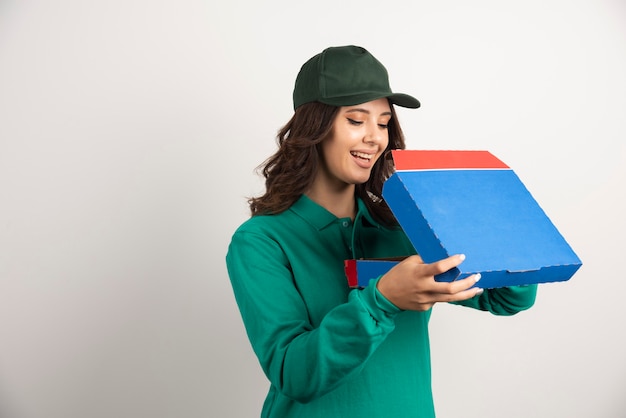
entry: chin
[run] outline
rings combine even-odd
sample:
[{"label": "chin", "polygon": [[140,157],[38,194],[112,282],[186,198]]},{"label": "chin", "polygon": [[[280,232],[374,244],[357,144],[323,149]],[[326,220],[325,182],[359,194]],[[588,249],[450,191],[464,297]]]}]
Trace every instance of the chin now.
[{"label": "chin", "polygon": [[350,175],[346,176],[344,181],[349,184],[351,184],[356,185],[365,183],[369,180],[371,176],[371,172],[368,171],[367,173],[359,172],[361,173],[353,173]]},{"label": "chin", "polygon": [[355,185],[358,185],[366,183],[369,179],[370,178],[369,176],[365,178],[355,179],[351,182],[351,183]]}]

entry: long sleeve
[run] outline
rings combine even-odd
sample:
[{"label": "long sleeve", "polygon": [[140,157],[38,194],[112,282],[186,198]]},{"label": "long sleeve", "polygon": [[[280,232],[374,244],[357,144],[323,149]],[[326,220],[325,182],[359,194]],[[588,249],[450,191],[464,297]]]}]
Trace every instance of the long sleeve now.
[{"label": "long sleeve", "polygon": [[[319,324],[312,324],[308,304],[323,303],[324,292],[319,292],[320,300],[311,300],[311,294],[299,288],[292,272],[299,267],[293,265],[279,243],[264,235],[239,231],[233,237],[226,260],[234,292],[249,339],[264,371],[271,383],[285,396],[304,403],[319,397],[335,388],[351,375],[358,372],[394,328],[394,317],[400,311],[377,292],[375,283],[362,290],[350,291],[346,302],[330,308]],[[317,266],[313,255],[307,269],[314,270],[319,267],[319,274],[327,274],[323,266]],[[317,274],[313,270],[310,275],[314,278]]]},{"label": "long sleeve", "polygon": [[536,299],[537,285],[533,285],[508,287],[485,290],[481,295],[465,301],[455,302],[457,304],[485,311],[488,311],[496,315],[512,315],[532,307]]}]

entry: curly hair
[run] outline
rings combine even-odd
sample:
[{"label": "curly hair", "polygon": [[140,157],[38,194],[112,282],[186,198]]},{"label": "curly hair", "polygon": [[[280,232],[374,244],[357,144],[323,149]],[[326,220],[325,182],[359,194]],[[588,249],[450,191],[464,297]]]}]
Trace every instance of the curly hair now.
[{"label": "curly hair", "polygon": [[[321,143],[332,134],[333,123],[340,107],[313,102],[298,107],[290,121],[279,130],[277,137],[278,150],[257,168],[265,178],[266,191],[263,195],[248,199],[252,216],[259,215],[277,214],[286,210],[298,200],[311,186],[320,163]],[[372,168],[370,178],[364,183],[356,185],[355,195],[362,199],[372,216],[381,223],[388,226],[398,225],[396,219],[382,197],[382,188],[385,181],[393,172],[394,168],[390,153],[390,149],[405,149],[404,135],[399,125],[394,107],[390,104],[392,116],[388,124],[389,142],[385,151]]]}]

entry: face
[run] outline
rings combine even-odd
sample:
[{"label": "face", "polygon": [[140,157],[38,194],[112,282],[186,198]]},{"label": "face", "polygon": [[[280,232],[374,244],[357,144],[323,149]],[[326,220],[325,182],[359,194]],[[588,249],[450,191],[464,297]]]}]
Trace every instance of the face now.
[{"label": "face", "polygon": [[322,142],[323,164],[315,181],[325,181],[329,185],[339,187],[364,183],[369,179],[372,167],[385,150],[389,141],[388,124],[392,116],[389,103],[386,97],[362,104],[340,108],[333,123],[333,131],[331,136]]}]

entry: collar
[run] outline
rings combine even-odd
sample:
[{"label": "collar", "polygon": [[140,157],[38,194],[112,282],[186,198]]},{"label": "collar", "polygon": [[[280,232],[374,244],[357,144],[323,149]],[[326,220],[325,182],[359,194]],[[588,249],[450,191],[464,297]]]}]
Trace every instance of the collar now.
[{"label": "collar", "polygon": [[360,219],[362,219],[365,226],[370,226],[375,227],[380,229],[381,225],[376,221],[374,219],[369,212],[365,204],[361,199],[357,197],[357,213],[355,217],[355,223]]},{"label": "collar", "polygon": [[[321,230],[336,222],[339,218],[303,194],[291,207],[289,210],[293,212],[318,230]],[[359,197],[356,198],[357,208],[357,212],[355,218],[355,223],[360,219],[364,220],[363,224],[379,228],[381,227],[370,215],[365,204]]]}]

